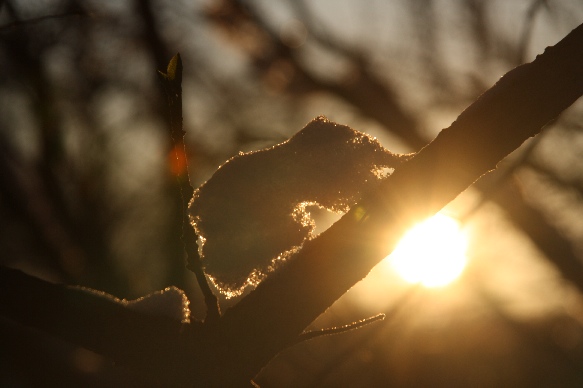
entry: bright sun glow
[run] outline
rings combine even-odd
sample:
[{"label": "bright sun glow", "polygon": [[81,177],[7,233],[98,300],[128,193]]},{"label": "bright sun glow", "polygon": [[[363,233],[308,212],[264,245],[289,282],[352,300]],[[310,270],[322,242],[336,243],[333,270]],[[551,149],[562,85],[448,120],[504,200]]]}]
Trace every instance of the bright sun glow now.
[{"label": "bright sun glow", "polygon": [[437,214],[412,228],[400,241],[393,253],[388,257],[388,261],[401,277],[410,283],[420,283],[427,287],[434,287],[445,286],[461,275],[467,262],[466,253],[468,242],[465,233],[461,230],[457,221],[445,215]]}]

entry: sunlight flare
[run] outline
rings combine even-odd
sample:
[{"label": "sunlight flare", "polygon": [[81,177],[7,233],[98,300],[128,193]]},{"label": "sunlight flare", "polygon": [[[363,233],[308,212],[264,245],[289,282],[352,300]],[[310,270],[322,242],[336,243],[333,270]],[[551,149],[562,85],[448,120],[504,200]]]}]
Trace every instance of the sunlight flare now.
[{"label": "sunlight flare", "polygon": [[466,234],[460,228],[459,222],[448,216],[442,214],[438,214],[411,228],[400,241],[394,251],[388,258],[387,262],[407,282],[415,284],[420,283],[427,287],[438,287],[447,285],[460,276],[464,269],[467,261],[466,252],[468,242]]}]

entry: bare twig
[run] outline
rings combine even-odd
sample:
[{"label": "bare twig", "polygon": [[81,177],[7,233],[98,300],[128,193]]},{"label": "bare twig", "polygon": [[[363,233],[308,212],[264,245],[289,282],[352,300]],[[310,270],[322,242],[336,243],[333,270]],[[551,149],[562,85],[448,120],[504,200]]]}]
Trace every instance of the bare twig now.
[{"label": "bare twig", "polygon": [[377,314],[377,315],[344,325],[336,327],[318,330],[314,330],[305,332],[299,335],[295,341],[291,345],[306,341],[323,336],[345,333],[346,332],[358,329],[364,326],[372,323],[377,321],[384,320],[386,316],[382,313]]},{"label": "bare twig", "polygon": [[[378,341],[380,333],[380,327],[375,330],[371,330],[361,336],[358,340],[351,342],[349,346],[345,347],[342,351],[338,352],[326,362],[323,366],[305,385],[308,386],[321,386],[326,377],[340,368],[348,359],[356,354],[358,349],[369,348],[374,341]],[[394,324],[398,319],[405,311],[405,307],[410,306],[412,301],[419,293],[422,289],[420,283],[410,287],[394,301],[392,305],[385,310],[385,325]],[[385,326],[383,330],[391,330]],[[393,330],[394,335],[398,335],[394,329]]]},{"label": "bare twig", "polygon": [[166,73],[159,72],[162,77],[167,99],[171,135],[174,145],[173,149],[174,157],[178,167],[174,172],[177,178],[181,195],[182,217],[182,239],[187,255],[187,268],[193,272],[204,296],[207,309],[206,322],[215,322],[220,316],[218,300],[211,290],[203,270],[202,261],[198,252],[197,237],[188,217],[188,204],[193,194],[194,190],[190,182],[184,140],[185,132],[183,128],[182,107],[182,90],[181,85],[183,68],[180,54],[176,54],[169,62]]}]

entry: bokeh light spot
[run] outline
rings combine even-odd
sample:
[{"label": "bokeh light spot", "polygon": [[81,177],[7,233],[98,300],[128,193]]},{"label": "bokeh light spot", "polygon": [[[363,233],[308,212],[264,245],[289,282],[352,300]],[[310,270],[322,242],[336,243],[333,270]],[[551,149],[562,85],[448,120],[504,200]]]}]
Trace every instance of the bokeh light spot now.
[{"label": "bokeh light spot", "polygon": [[171,174],[175,176],[179,177],[185,174],[187,170],[187,158],[185,152],[183,143],[178,143],[173,147],[168,156],[168,163]]}]

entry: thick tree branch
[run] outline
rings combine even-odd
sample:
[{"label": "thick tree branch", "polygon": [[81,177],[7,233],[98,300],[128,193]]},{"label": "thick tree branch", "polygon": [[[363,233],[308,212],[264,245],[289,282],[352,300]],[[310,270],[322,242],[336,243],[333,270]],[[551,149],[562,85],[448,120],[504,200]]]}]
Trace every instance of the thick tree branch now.
[{"label": "thick tree branch", "polygon": [[[282,43],[277,33],[265,23],[259,13],[247,4],[238,0],[230,0],[227,12],[209,15],[211,19],[234,30],[238,24],[254,23],[269,36],[269,43],[273,48],[262,53],[249,53],[257,69],[264,71],[283,59],[293,65],[295,75],[287,92],[326,91],[338,96],[381,124],[399,137],[414,150],[418,150],[427,144],[426,139],[420,135],[418,122],[402,106],[395,93],[395,88],[385,79],[381,80],[378,76],[367,70],[368,64],[353,50],[347,49],[345,44],[334,41],[330,36],[321,36],[319,31],[310,30],[311,36],[327,49],[342,57],[347,58],[358,72],[358,76],[353,77],[350,82],[324,80],[312,75],[311,71],[298,57],[296,51]],[[583,294],[583,267],[571,241],[556,230],[541,214],[539,210],[531,206],[519,195],[504,196],[507,191],[503,190],[490,199],[506,212],[510,221],[520,228],[557,268],[565,278],[571,281]],[[473,17],[477,41],[482,42],[482,46],[489,46],[487,39],[488,32],[484,20],[484,7],[469,3],[471,7],[470,12]],[[474,184],[475,188],[484,193],[491,192],[490,180],[481,180]],[[527,17],[537,10],[534,3]],[[535,228],[530,222],[536,219],[539,223]],[[304,16],[300,8],[300,17],[304,20],[310,20]],[[567,266],[571,270],[565,273]],[[560,249],[561,257],[557,256]]]},{"label": "thick tree branch", "polygon": [[[119,364],[141,372],[157,380],[156,385],[165,381],[170,385],[184,384],[185,371],[192,370],[197,361],[186,348],[193,345],[192,329],[200,325],[183,323],[163,316],[143,314],[127,308],[112,297],[104,293],[100,295],[83,289],[50,283],[25,274],[17,270],[0,267],[0,315],[26,326],[36,328],[46,333],[91,350],[109,358]],[[188,359],[184,358],[185,353],[192,356]]]},{"label": "thick tree branch", "polygon": [[[386,180],[379,189],[355,207],[338,222],[317,238],[305,244],[302,250],[288,262],[286,266],[261,283],[256,290],[224,314],[221,324],[225,334],[245,331],[246,335],[228,335],[231,346],[223,359],[224,364],[250,378],[292,338],[296,336],[319,315],[352,286],[366,276],[370,269],[391,252],[399,238],[412,223],[435,213],[468,187],[482,175],[495,168],[497,163],[528,138],[537,134],[546,123],[553,119],[583,94],[583,25],[576,29],[554,47],[549,48],[532,63],[520,66],[510,72],[466,110],[460,116],[450,127],[442,131],[435,140]],[[256,354],[255,359],[245,355]]]}]

